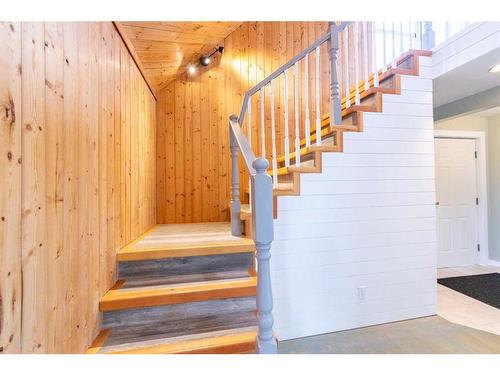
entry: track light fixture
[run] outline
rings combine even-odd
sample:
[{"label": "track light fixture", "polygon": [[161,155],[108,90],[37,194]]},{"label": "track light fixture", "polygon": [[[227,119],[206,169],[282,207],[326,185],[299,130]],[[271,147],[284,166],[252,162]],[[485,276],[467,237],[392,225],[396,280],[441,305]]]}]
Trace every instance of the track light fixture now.
[{"label": "track light fixture", "polygon": [[211,61],[211,57],[216,53],[218,52],[222,54],[224,50],[224,47],[222,46],[218,46],[213,52],[208,55],[203,55],[201,56],[199,61],[202,66],[207,66],[209,65]]},{"label": "track light fixture", "polygon": [[209,55],[202,55],[200,58],[200,64],[203,66],[208,66],[210,63],[211,59]]}]

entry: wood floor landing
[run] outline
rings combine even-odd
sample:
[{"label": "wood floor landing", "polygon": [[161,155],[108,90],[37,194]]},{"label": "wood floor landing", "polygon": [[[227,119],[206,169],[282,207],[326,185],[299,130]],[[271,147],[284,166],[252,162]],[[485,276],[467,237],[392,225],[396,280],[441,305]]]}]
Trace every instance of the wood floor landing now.
[{"label": "wood floor landing", "polygon": [[117,257],[118,261],[128,261],[152,259],[160,259],[176,257],[196,256],[250,252],[254,252],[254,244],[251,239],[238,237],[231,235],[230,223],[222,222],[224,223],[200,223],[178,224],[163,224],[157,225],[136,240],[119,251],[118,250]]}]

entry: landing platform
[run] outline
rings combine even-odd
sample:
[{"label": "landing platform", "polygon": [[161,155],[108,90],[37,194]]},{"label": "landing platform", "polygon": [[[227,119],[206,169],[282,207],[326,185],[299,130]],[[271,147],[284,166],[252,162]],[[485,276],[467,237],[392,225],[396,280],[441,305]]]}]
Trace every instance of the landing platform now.
[{"label": "landing platform", "polygon": [[117,261],[131,261],[138,260],[159,259],[177,257],[198,256],[250,252],[254,252],[254,242],[248,238],[238,237],[231,235],[230,223],[224,222],[219,222],[215,223],[164,224],[156,225],[139,238],[117,252]]}]

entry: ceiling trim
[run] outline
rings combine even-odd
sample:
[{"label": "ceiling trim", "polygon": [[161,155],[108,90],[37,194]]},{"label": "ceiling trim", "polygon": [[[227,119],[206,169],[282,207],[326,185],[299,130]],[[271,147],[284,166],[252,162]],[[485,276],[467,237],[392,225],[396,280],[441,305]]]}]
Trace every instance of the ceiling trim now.
[{"label": "ceiling trim", "polygon": [[454,101],[434,108],[434,119],[436,122],[442,120],[451,118],[484,110],[497,107],[500,102],[500,86],[498,86]]},{"label": "ceiling trim", "polygon": [[123,27],[119,21],[112,21],[117,31],[125,45],[128,51],[140,72],[148,87],[155,100],[157,100],[156,94],[153,90],[152,85],[145,73],[145,70],[138,55],[137,54],[134,47]]}]

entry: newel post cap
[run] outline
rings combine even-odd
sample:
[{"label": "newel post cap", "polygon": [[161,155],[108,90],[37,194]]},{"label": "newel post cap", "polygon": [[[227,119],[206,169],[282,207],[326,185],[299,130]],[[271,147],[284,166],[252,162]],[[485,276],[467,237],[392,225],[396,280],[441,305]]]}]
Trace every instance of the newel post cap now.
[{"label": "newel post cap", "polygon": [[267,160],[267,159],[261,157],[254,160],[252,164],[253,168],[255,169],[257,173],[262,173],[266,172],[269,167],[269,163]]}]

